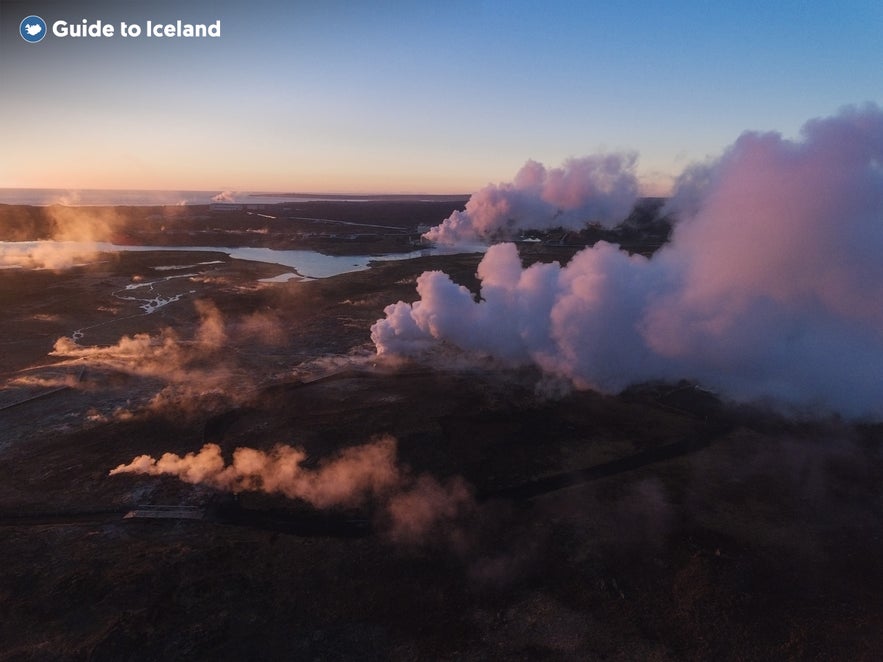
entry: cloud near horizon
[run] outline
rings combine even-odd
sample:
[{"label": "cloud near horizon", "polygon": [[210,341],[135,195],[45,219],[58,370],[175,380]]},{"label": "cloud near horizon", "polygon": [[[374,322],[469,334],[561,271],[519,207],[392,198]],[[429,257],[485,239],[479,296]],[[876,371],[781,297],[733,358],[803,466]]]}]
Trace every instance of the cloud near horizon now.
[{"label": "cloud near horizon", "polygon": [[581,251],[563,268],[556,262],[523,268],[514,244],[492,245],[477,269],[482,288],[478,299],[439,270],[418,277],[417,302],[391,304],[371,330],[378,353],[413,355],[445,345],[517,365],[535,364],[548,374],[568,380],[577,387],[614,393],[641,381],[691,379],[739,401],[767,400],[789,410],[837,412],[850,417],[883,418],[883,205],[883,112],[878,106],[848,107],[835,116],[806,122],[799,140],[787,140],[777,133],[744,132],[717,161],[687,170],[669,206],[679,219],[670,242],[650,258],[628,254],[603,241]]}]

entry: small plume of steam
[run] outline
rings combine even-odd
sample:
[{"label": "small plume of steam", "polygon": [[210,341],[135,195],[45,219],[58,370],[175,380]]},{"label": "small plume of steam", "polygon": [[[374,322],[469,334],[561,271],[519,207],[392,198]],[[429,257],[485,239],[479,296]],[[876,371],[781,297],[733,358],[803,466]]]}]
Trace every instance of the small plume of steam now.
[{"label": "small plume of steam", "polygon": [[836,116],[806,123],[801,141],[786,140],[778,134],[744,133],[717,162],[689,171],[673,201],[681,217],[670,243],[650,258],[630,255],[603,241],[578,253],[565,268],[556,263],[522,267],[514,244],[492,245],[477,269],[482,288],[478,300],[442,272],[426,272],[417,279],[417,302],[392,304],[371,331],[378,354],[414,355],[442,345],[453,345],[473,355],[490,356],[514,364],[535,364],[552,376],[566,378],[578,387],[614,392],[641,381],[692,379],[739,400],[772,400],[781,406],[811,412],[832,410],[851,417],[883,417],[883,226],[883,112],[876,106],[846,109]]},{"label": "small plume of steam", "polygon": [[59,271],[92,261],[97,250],[93,244],[78,242],[39,241],[11,244],[0,242],[0,268],[46,269]]},{"label": "small plume of steam", "polygon": [[261,312],[227,320],[211,300],[195,300],[194,306],[199,316],[199,321],[191,339],[184,339],[176,330],[166,327],[156,334],[141,333],[123,337],[111,346],[85,346],[70,337],[62,337],[57,340],[50,355],[64,358],[81,365],[85,362],[94,367],[140,377],[162,380],[166,385],[147,404],[148,411],[163,411],[196,412],[198,408],[214,401],[218,403],[242,402],[252,394],[254,384],[237,360],[240,353],[227,351],[230,347],[245,348],[284,344],[286,336],[278,317],[271,313]]},{"label": "small plume of steam", "polygon": [[53,239],[57,241],[86,242],[100,242],[110,240],[115,232],[124,221],[113,207],[75,207],[54,205],[46,208],[54,226]]},{"label": "small plume of steam", "polygon": [[236,202],[237,191],[226,190],[210,198],[212,202],[221,202],[232,203]]},{"label": "small plume of steam", "polygon": [[57,340],[51,355],[88,361],[92,364],[139,376],[164,378],[168,381],[194,381],[193,361],[207,356],[221,349],[226,345],[227,339],[224,322],[220,312],[212,302],[197,300],[194,304],[200,317],[193,342],[184,343],[173,328],[164,328],[156,337],[146,333],[124,336],[113,346],[83,346],[70,337],[62,337]]},{"label": "small plume of steam", "polygon": [[73,387],[77,386],[78,382],[77,376],[72,374],[50,377],[28,376],[22,376],[11,379],[7,382],[8,386],[19,387],[33,387],[50,388]]},{"label": "small plume of steam", "polygon": [[439,527],[451,528],[453,523],[475,508],[473,492],[461,477],[454,477],[444,484],[429,476],[421,476],[411,486],[392,495],[386,505],[386,510],[391,521],[390,536],[393,541],[402,544],[415,545],[425,540]]},{"label": "small plume of steam", "polygon": [[245,339],[267,346],[279,346],[285,343],[287,335],[277,315],[271,312],[264,312],[258,311],[242,318],[238,323],[236,329],[237,335]]},{"label": "small plume of steam", "polygon": [[312,469],[302,466],[308,457],[304,450],[287,445],[277,445],[268,452],[246,447],[237,448],[233,453],[231,463],[226,465],[219,446],[211,443],[204,445],[200,451],[182,456],[167,452],[158,459],[144,454],[109,471],[109,476],[129,473],[151,475],[171,475],[187,483],[208,485],[221,490],[236,492],[257,491],[304,501],[319,509],[359,506],[371,500],[381,505],[390,538],[394,543],[420,545],[439,528],[474,508],[472,492],[462,479],[454,478],[443,484],[428,475],[414,477],[397,463],[397,441],[387,434],[367,444],[347,448]]},{"label": "small plume of steam", "polygon": [[529,159],[516,175],[513,182],[489,185],[472,195],[463,212],[456,211],[439,225],[429,230],[424,236],[427,240],[446,245],[456,245],[480,241],[486,242],[514,237],[520,230],[557,228],[580,229],[593,222],[611,226],[623,220],[632,208],[638,196],[638,183],[634,171],[637,155],[616,153],[567,159],[561,167],[548,169],[540,163]]},{"label": "small plume of steam", "polygon": [[227,344],[227,333],[224,320],[217,306],[209,300],[195,300],[194,305],[200,317],[200,322],[195,335],[195,339],[199,347],[212,350],[220,349]]},{"label": "small plume of steam", "polygon": [[[249,391],[250,381],[235,370],[231,357],[222,351],[229,345],[226,323],[217,307],[210,301],[198,300],[194,303],[200,319],[192,341],[183,340],[173,328],[166,328],[155,335],[144,333],[122,337],[116,344],[107,346],[84,346],[69,337],[58,338],[50,354],[93,366],[135,376],[163,380],[167,385],[148,403],[148,409],[155,411],[175,409],[183,412],[207,397],[216,395],[226,400],[244,397]],[[236,389],[230,388],[235,379]]]},{"label": "small plume of steam", "polygon": [[48,219],[48,227],[42,228],[52,239],[41,238],[40,240],[21,243],[0,242],[0,268],[14,268],[64,270],[77,265],[91,262],[99,251],[98,243],[112,238],[115,230],[122,222],[118,215],[113,209],[99,208],[82,208],[53,205],[41,209]]},{"label": "small plume of steam", "polygon": [[78,206],[82,199],[82,195],[80,191],[76,190],[70,190],[51,197],[51,204],[63,206]]},{"label": "small plume of steam", "polygon": [[82,346],[69,337],[62,337],[57,340],[50,355],[74,359],[88,359],[91,365],[99,365],[131,374],[152,377],[161,376],[171,378],[178,374],[180,368],[184,361],[183,356],[184,352],[177,336],[173,329],[167,328],[155,337],[145,333],[122,337],[114,346]]},{"label": "small plume of steam", "polygon": [[277,445],[269,453],[251,448],[236,448],[231,464],[225,465],[219,445],[207,444],[197,453],[189,453],[182,457],[172,453],[165,453],[158,460],[144,454],[112,470],[109,475],[136,473],[151,475],[173,475],[185,482],[204,484],[223,490],[236,492],[253,491],[282,494],[289,498],[303,500],[319,508],[360,505],[367,497],[381,495],[400,482],[400,472],[395,462],[396,444],[394,439],[387,437],[370,444],[348,448],[335,457],[322,463],[316,470],[306,469],[301,466],[307,458],[305,451],[286,445]]}]

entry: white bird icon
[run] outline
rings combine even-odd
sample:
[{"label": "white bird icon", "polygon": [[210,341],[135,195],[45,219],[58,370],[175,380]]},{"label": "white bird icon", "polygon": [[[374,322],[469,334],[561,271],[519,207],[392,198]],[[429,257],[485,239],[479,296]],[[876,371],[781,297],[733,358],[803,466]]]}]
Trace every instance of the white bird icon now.
[{"label": "white bird icon", "polygon": [[29,36],[34,36],[40,33],[43,27],[39,24],[30,25],[32,24],[25,24],[25,30]]}]

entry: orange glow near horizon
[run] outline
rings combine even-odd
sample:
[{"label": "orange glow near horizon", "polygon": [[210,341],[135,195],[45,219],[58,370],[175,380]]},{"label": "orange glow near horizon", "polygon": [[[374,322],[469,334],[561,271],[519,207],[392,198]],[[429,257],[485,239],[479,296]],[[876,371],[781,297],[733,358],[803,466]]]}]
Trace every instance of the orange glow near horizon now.
[{"label": "orange glow near horizon", "polygon": [[[0,189],[110,190],[146,190],[167,191],[182,190],[205,191],[242,191],[276,193],[300,192],[335,195],[381,195],[390,194],[469,195],[489,183],[508,180],[512,173],[493,178],[452,173],[441,173],[431,176],[425,173],[385,173],[357,174],[344,172],[326,173],[293,173],[255,178],[210,177],[210,173],[170,174],[160,177],[138,177],[131,173],[108,173],[58,169],[38,173],[18,173],[13,177],[0,177]],[[639,174],[642,196],[666,196],[671,194],[676,179],[672,176],[656,172],[649,174]]]},{"label": "orange glow near horizon", "polygon": [[487,183],[486,178],[455,174],[415,172],[408,173],[398,172],[352,173],[344,170],[319,172],[293,172],[289,170],[283,173],[237,174],[213,172],[214,168],[190,172],[163,173],[158,176],[147,176],[131,172],[109,172],[96,169],[55,167],[34,172],[21,169],[13,175],[0,177],[0,188],[19,189],[105,190],[227,190],[281,192],[303,191],[332,194],[457,194],[470,193]]}]

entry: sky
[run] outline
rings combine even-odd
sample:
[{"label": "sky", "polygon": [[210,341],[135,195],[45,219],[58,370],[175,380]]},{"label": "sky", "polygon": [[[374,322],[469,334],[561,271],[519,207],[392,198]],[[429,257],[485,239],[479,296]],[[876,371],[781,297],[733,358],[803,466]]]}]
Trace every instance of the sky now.
[{"label": "sky", "polygon": [[[830,115],[846,104],[883,103],[880,67],[883,57],[883,4],[877,0],[826,2],[473,2],[311,2],[260,0],[254,2],[99,0],[79,2],[0,0],[0,188],[127,189],[180,189],[334,193],[470,193],[491,182],[509,180],[529,158],[554,168],[566,159],[601,152],[635,152],[642,193],[665,194],[686,165],[717,156],[745,130],[776,131],[792,138],[809,118]],[[118,24],[177,21],[221,24],[220,38],[121,38]],[[51,33],[55,20],[80,23],[83,18],[115,26],[112,38],[60,38]],[[21,20],[32,13],[46,19],[50,32],[41,43],[27,44],[18,33]]]}]

